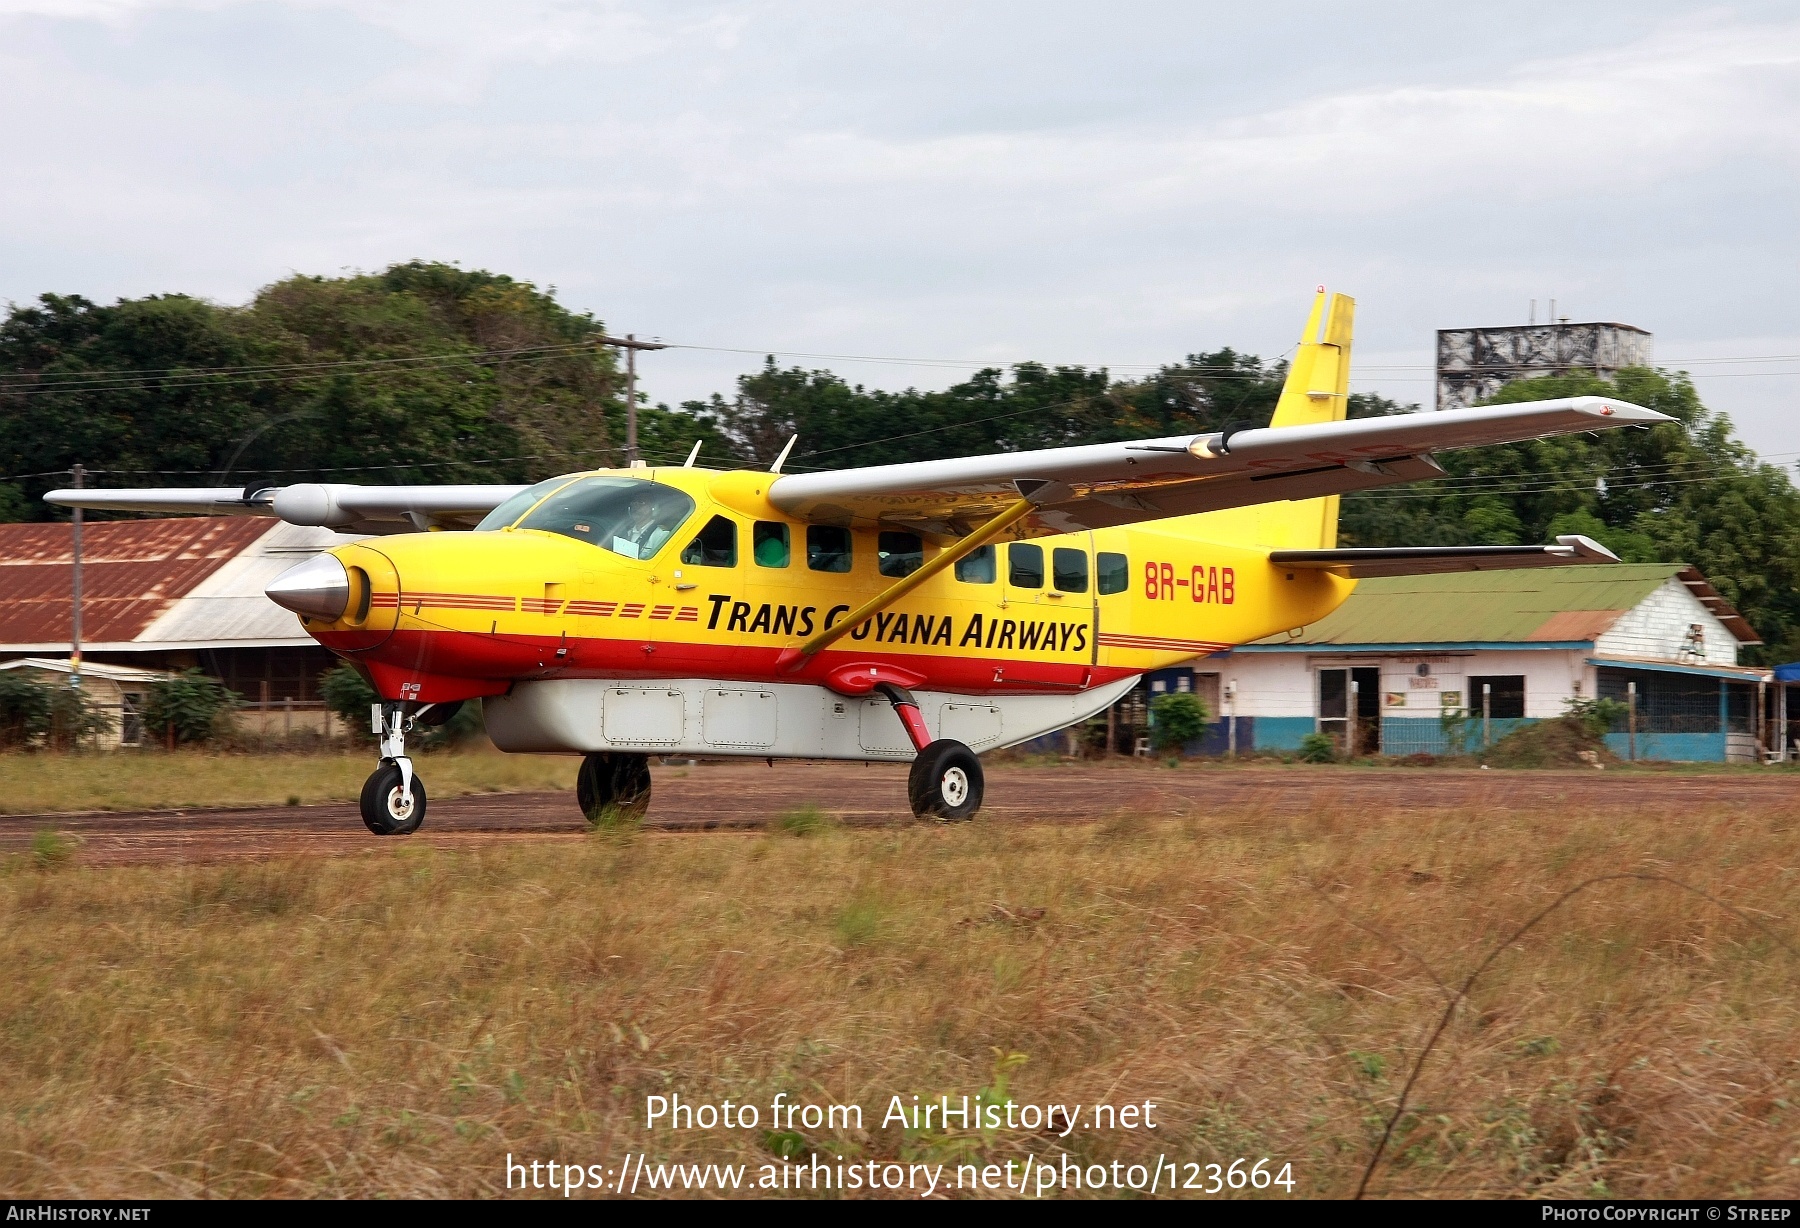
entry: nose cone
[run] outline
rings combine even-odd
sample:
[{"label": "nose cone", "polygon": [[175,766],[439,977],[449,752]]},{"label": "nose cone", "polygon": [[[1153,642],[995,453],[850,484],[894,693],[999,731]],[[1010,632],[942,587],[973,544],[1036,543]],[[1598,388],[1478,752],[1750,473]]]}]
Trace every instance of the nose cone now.
[{"label": "nose cone", "polygon": [[265,595],[277,604],[303,616],[329,621],[339,620],[347,608],[350,594],[350,579],[342,563],[332,554],[320,554],[283,572],[265,590]]}]

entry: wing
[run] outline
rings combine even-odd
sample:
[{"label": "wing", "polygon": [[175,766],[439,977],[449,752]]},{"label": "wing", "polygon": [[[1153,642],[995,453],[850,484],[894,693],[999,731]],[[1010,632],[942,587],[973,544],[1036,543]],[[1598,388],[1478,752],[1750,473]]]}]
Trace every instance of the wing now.
[{"label": "wing", "polygon": [[959,536],[1026,494],[1039,508],[1026,522],[1028,534],[1064,533],[1281,500],[1304,499],[1444,476],[1431,452],[1673,420],[1665,414],[1611,398],[1587,396],[1527,403],[1244,430],[1229,435],[1205,434],[783,476],[774,481],[768,495],[784,512],[815,522],[870,527],[880,524],[914,527],[936,535]]},{"label": "wing", "polygon": [[145,512],[171,514],[250,515],[276,517],[293,524],[327,527],[346,532],[384,534],[425,531],[431,528],[468,528],[511,496],[528,489],[519,485],[372,486],[348,484],[298,484],[279,488],[193,488],[187,489],[53,490],[44,497],[51,504],[95,510]]},{"label": "wing", "polygon": [[1563,535],[1553,545],[1369,548],[1271,551],[1270,562],[1293,569],[1325,570],[1350,578],[1361,578],[1620,562],[1617,556],[1594,540],[1580,535]]}]

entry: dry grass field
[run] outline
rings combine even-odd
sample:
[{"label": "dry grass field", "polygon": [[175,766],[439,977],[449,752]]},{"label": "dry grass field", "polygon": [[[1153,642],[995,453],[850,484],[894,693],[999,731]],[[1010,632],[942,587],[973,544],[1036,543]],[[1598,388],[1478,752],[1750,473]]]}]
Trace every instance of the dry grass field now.
[{"label": "dry grass field", "polygon": [[[0,814],[31,814],[258,805],[305,804],[356,799],[374,764],[375,751],[364,749],[297,754],[242,754],[186,750],[79,754],[0,754]],[[419,761],[430,773],[432,798],[478,793],[573,787],[579,760],[563,756],[506,755],[490,750],[426,755]]]},{"label": "dry grass field", "polygon": [[[1721,804],[1677,813],[1557,808],[1386,813],[1359,807],[1115,815],[1089,824],[1004,821],[851,829],[805,813],[766,833],[624,834],[453,851],[397,841],[358,855],[201,866],[93,867],[15,856],[0,883],[0,1189],[10,1196],[486,1195],[505,1190],[505,1156],[607,1166],[642,1152],[655,1159],[776,1165],[799,1148],[835,1157],[993,1163],[1049,1159],[1291,1163],[1296,1195],[1353,1194],[1415,1061],[1461,980],[1501,947],[1436,1044],[1368,1189],[1383,1195],[1800,1196],[1799,808]],[[908,1130],[880,1124],[890,1096],[970,1095],[1002,1085],[1021,1103],[1156,1103],[1157,1130]],[[763,1106],[762,1129],[645,1129],[647,1095]],[[861,1105],[863,1126],[769,1131],[767,1106],[776,1098]],[[1514,943],[1503,940],[1564,891],[1593,875],[1674,875],[1732,908],[1658,881],[1607,880],[1578,895]]]}]

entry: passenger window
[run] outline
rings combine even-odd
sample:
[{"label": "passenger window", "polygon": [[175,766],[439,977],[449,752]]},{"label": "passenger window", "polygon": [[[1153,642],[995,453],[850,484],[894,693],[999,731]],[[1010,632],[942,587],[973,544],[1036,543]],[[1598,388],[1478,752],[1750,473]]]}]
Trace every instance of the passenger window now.
[{"label": "passenger window", "polygon": [[1044,556],[1042,547],[1033,544],[1013,543],[1008,546],[1009,572],[1009,582],[1013,587],[1036,589],[1044,587]]},{"label": "passenger window", "polygon": [[770,568],[786,568],[790,562],[789,527],[783,523],[757,521],[753,527],[753,556],[757,565]]},{"label": "passenger window", "polygon": [[734,567],[736,563],[736,527],[732,521],[722,516],[715,515],[683,551],[680,557],[684,564],[718,567]]},{"label": "passenger window", "polygon": [[1057,591],[1080,594],[1088,591],[1088,560],[1084,550],[1070,548],[1055,548],[1053,552],[1053,585]]},{"label": "passenger window", "polygon": [[996,549],[994,545],[987,543],[957,561],[954,565],[956,580],[971,583],[994,583],[997,574]]},{"label": "passenger window", "polygon": [[883,531],[878,534],[878,571],[884,576],[899,578],[904,577],[919,569],[923,564],[923,546],[920,537],[914,533],[898,531]]},{"label": "passenger window", "polygon": [[1106,595],[1124,592],[1129,588],[1129,561],[1125,554],[1101,551],[1096,554],[1097,589],[1099,594]]},{"label": "passenger window", "polygon": [[851,571],[852,555],[851,533],[849,529],[833,526],[812,525],[807,528],[807,560],[809,569],[815,571],[844,573]]}]

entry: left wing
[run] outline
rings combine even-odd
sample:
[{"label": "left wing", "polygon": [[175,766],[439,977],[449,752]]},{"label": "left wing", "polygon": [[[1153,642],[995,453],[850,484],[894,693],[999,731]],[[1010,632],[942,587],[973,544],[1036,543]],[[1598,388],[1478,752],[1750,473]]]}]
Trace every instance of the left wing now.
[{"label": "left wing", "polygon": [[345,532],[372,534],[410,533],[439,528],[469,528],[511,496],[529,488],[522,485],[377,486],[305,483],[276,488],[102,489],[58,489],[44,495],[51,504],[95,510],[214,515],[245,515],[275,517],[293,524],[333,528]]},{"label": "left wing", "polygon": [[1025,495],[1038,507],[1024,523],[1027,535],[1087,530],[1281,500],[1305,499],[1445,476],[1431,452],[1673,420],[1663,413],[1611,398],[1587,396],[1535,402],[1244,430],[1227,435],[1215,433],[891,465],[778,477],[768,497],[785,512],[813,522],[864,527],[907,526],[940,536],[959,537]]},{"label": "left wing", "polygon": [[1580,535],[1562,535],[1552,545],[1371,548],[1280,550],[1270,552],[1270,563],[1294,569],[1325,570],[1349,578],[1396,576],[1620,562],[1617,556],[1593,539]]}]

